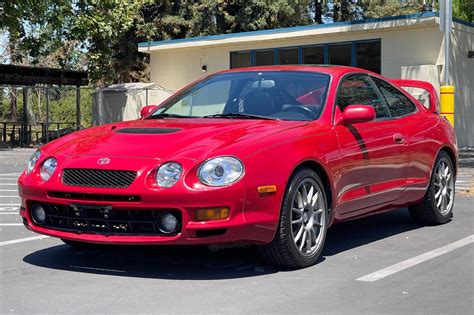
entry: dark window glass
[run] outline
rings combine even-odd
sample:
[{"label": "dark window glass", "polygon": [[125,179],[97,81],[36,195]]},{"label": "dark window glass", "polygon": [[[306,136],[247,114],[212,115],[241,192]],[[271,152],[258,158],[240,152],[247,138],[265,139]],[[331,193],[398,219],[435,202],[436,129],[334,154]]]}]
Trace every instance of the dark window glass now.
[{"label": "dark window glass", "polygon": [[400,91],[394,87],[390,84],[384,81],[377,78],[372,78],[377,86],[385,99],[387,105],[390,113],[392,117],[398,117],[407,115],[416,111],[416,106]]},{"label": "dark window glass", "polygon": [[348,105],[355,105],[357,104],[373,106],[376,113],[376,118],[382,118],[389,117],[389,113],[379,95],[374,87],[371,83],[369,77],[365,75],[354,75],[346,77],[342,80],[339,86],[337,96],[336,103],[342,112]]},{"label": "dark window glass", "polygon": [[381,74],[381,45],[380,41],[375,41],[377,42],[357,43],[356,48],[357,59],[356,62],[357,62],[356,66],[361,68],[375,72]]},{"label": "dark window glass", "polygon": [[351,64],[351,54],[352,48],[351,50],[352,45],[350,44],[342,44],[340,45],[330,45],[329,48],[329,63],[333,65],[341,65],[350,66]]},{"label": "dark window glass", "polygon": [[298,48],[288,48],[286,49],[280,49],[278,50],[279,58],[279,64],[298,64]]},{"label": "dark window glass", "polygon": [[231,52],[231,69],[235,68],[250,67],[251,65],[251,53],[249,52]]},{"label": "dark window glass", "polygon": [[323,46],[320,46],[316,47],[306,47],[302,48],[303,58],[303,64],[324,64],[324,48]]},{"label": "dark window glass", "polygon": [[263,51],[256,51],[255,54],[255,65],[257,66],[274,65],[274,50],[265,50]]}]

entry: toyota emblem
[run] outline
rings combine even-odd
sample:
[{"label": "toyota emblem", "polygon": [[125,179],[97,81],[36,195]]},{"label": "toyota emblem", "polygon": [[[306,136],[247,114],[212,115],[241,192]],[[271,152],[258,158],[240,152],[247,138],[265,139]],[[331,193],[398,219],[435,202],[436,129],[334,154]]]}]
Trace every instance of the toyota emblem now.
[{"label": "toyota emblem", "polygon": [[97,164],[101,165],[105,165],[110,163],[111,159],[109,158],[101,158],[97,160]]}]

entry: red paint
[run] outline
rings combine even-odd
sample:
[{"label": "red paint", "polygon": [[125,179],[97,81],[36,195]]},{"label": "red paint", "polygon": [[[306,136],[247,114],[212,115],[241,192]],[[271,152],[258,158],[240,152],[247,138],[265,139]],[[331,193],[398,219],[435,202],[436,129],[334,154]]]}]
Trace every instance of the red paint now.
[{"label": "red paint", "polygon": [[[277,227],[282,200],[291,174],[303,163],[318,164],[326,173],[331,192],[332,223],[355,218],[417,202],[423,198],[428,184],[436,155],[444,148],[458,155],[453,127],[442,118],[425,109],[417,101],[418,112],[398,119],[368,121],[346,125],[339,123],[345,117],[334,104],[336,92],[341,77],[349,73],[368,73],[379,76],[361,69],[345,67],[273,66],[230,70],[226,72],[251,71],[315,71],[329,74],[332,78],[325,106],[319,119],[312,121],[293,121],[230,119],[172,118],[123,122],[83,130],[61,138],[42,147],[42,155],[31,175],[22,174],[19,179],[19,192],[24,203],[42,202],[68,205],[72,203],[109,206],[141,211],[175,209],[182,214],[182,232],[175,236],[108,236],[97,234],[78,234],[43,228],[33,223],[28,211],[19,211],[33,231],[51,236],[89,242],[127,244],[210,244],[234,242],[255,243],[267,243],[271,241]],[[64,168],[88,168],[114,170],[135,170],[139,175],[127,189],[112,188],[72,187],[62,183],[61,175]],[[245,166],[245,176],[229,187],[211,187],[203,185],[197,178],[197,171],[202,162],[213,157],[230,155],[239,158]],[[169,161],[178,161],[184,167],[181,179],[171,188],[159,188],[149,179],[160,165]],[[115,202],[58,199],[48,196],[48,191],[112,195],[138,195],[142,199],[138,202]],[[195,221],[196,208],[228,207],[230,211],[229,219],[203,222]],[[156,128],[175,128],[181,131],[167,134],[127,134],[115,132],[125,127]],[[49,181],[43,183],[39,176],[39,167],[45,159],[52,156],[58,160],[58,168]],[[197,237],[196,230],[227,229],[224,235]],[[275,194],[258,194],[257,187],[274,185],[278,188]],[[106,157],[111,159],[109,164],[97,165],[97,159]]]},{"label": "red paint", "polygon": [[373,121],[375,119],[376,115],[374,108],[370,106],[364,105],[348,105],[342,114],[341,119],[339,123],[344,125],[360,123]]}]

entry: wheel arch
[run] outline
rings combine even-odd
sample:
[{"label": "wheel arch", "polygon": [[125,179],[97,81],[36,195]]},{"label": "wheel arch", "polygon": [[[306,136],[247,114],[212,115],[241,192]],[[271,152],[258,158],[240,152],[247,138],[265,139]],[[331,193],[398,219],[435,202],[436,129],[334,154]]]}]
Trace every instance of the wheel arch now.
[{"label": "wheel arch", "polygon": [[451,159],[453,163],[454,169],[454,173],[455,177],[457,177],[458,171],[458,162],[456,153],[454,151],[450,146],[446,145],[442,147],[441,148],[437,155],[439,155],[439,153],[443,151],[447,153]]}]

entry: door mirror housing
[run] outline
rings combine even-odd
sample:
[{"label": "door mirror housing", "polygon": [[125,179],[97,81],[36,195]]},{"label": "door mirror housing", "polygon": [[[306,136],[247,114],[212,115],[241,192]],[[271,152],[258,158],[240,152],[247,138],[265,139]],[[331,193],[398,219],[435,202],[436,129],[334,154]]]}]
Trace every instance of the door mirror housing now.
[{"label": "door mirror housing", "polygon": [[144,118],[158,107],[157,105],[148,105],[144,107],[143,107],[140,112],[140,117],[143,118]]},{"label": "door mirror housing", "polygon": [[372,106],[364,105],[356,104],[358,105],[351,105],[347,106],[343,112],[339,121],[339,125],[340,124],[346,125],[351,124],[369,122],[374,120],[376,116],[375,110]]}]

